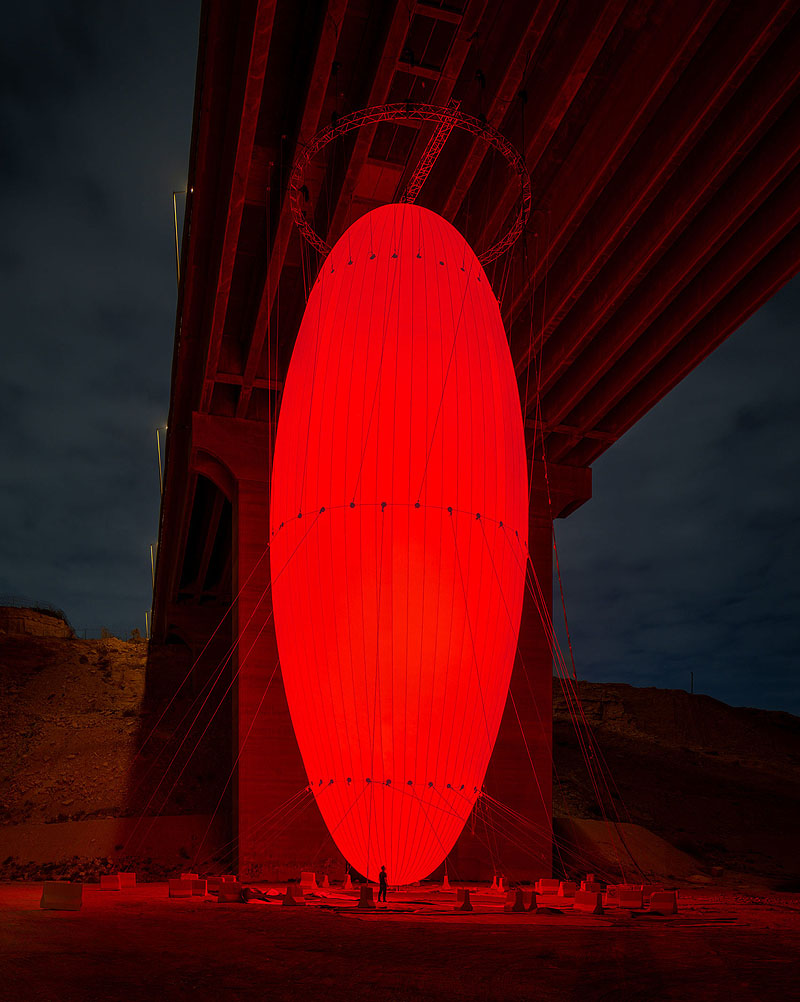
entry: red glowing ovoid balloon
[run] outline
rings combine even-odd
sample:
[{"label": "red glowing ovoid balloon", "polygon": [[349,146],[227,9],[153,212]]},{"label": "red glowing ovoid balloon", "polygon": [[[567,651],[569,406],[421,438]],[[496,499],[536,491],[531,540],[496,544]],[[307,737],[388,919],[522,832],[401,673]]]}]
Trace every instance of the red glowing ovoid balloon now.
[{"label": "red glowing ovoid balloon", "polygon": [[440,864],[459,836],[481,788],[504,708],[518,636],[527,554],[527,493],[526,460],[519,394],[497,302],[477,257],[461,235],[439,215],[414,205],[390,204],[364,215],[347,230],[325,261],[310,295],[286,378],[272,470],[271,529],[272,602],[284,683],[297,740],[319,809],[339,849],[356,870],[375,880],[383,864],[393,884],[423,878]]}]

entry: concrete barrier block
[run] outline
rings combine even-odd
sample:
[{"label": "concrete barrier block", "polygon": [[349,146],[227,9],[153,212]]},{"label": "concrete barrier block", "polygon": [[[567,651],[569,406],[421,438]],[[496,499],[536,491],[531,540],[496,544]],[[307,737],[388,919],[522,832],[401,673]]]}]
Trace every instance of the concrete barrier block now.
[{"label": "concrete barrier block", "polygon": [[118,873],[117,874],[101,875],[100,880],[100,889],[105,890],[113,890],[117,891],[121,889],[120,877]]},{"label": "concrete barrier block", "polygon": [[238,882],[238,875],[232,874],[225,874],[220,877],[220,880],[225,883],[234,883]]},{"label": "concrete barrier block", "polygon": [[302,886],[294,884],[288,884],[286,892],[282,897],[282,904],[289,907],[296,906],[306,906],[304,891]]},{"label": "concrete barrier block", "polygon": [[643,906],[643,897],[641,889],[623,888],[619,888],[617,897],[619,907],[625,909],[641,909]]},{"label": "concrete barrier block", "polygon": [[136,872],[120,872],[119,875],[121,889],[136,887]]},{"label": "concrete barrier block", "polygon": [[651,913],[664,915],[677,913],[677,895],[675,891],[655,891],[650,895],[649,907],[648,911]]},{"label": "concrete barrier block", "polygon": [[587,880],[581,882],[580,890],[584,892],[593,893],[602,893],[602,886],[600,882]]},{"label": "concrete barrier block", "polygon": [[191,872],[180,873],[180,879],[187,880],[192,880],[199,879],[199,874]]},{"label": "concrete barrier block", "polygon": [[329,876],[326,873],[323,877],[322,885],[320,885],[324,888],[329,888],[330,886]]},{"label": "concrete barrier block", "polygon": [[456,905],[455,910],[469,912],[473,911],[473,907],[470,900],[470,892],[468,888],[459,888],[457,900],[459,903]]},{"label": "concrete barrier block", "polygon": [[207,880],[199,878],[191,881],[192,885],[192,896],[205,896],[207,893]]},{"label": "concrete barrier block", "polygon": [[506,900],[504,906],[504,912],[509,912],[520,913],[526,910],[525,905],[524,894],[521,889],[507,891]]},{"label": "concrete barrier block", "polygon": [[300,884],[303,888],[314,889],[317,887],[316,872],[306,871],[301,872]]},{"label": "concrete barrier block", "polygon": [[82,896],[83,884],[64,881],[44,881],[42,895],[39,908],[47,910],[61,910],[78,911],[82,906]]},{"label": "concrete barrier block", "polygon": [[362,884],[360,890],[360,895],[358,904],[358,908],[363,908],[367,909],[376,907],[374,899],[373,890],[372,886],[368,884]]},{"label": "concrete barrier block", "polygon": [[345,878],[344,887],[345,890],[352,890],[353,888],[351,877],[349,873],[347,873]]},{"label": "concrete barrier block", "polygon": [[594,891],[578,890],[575,894],[573,905],[574,910],[594,914],[603,914],[602,897],[600,892]]},{"label": "concrete barrier block", "polygon": [[556,895],[559,890],[560,881],[556,879],[542,878],[536,881],[535,889],[537,893],[547,895]]},{"label": "concrete barrier block", "polygon": [[571,881],[561,881],[559,885],[558,894],[561,897],[574,898],[576,890],[576,884]]},{"label": "concrete barrier block", "polygon": [[245,888],[237,882],[226,881],[220,884],[217,896],[218,903],[242,903],[244,900],[243,892]]},{"label": "concrete barrier block", "polygon": [[168,882],[168,892],[170,898],[192,897],[192,881],[179,878],[170,878]]}]

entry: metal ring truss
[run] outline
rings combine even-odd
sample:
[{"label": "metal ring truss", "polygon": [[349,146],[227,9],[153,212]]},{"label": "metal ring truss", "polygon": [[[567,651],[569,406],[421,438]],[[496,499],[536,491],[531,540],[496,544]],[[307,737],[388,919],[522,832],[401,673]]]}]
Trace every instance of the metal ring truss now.
[{"label": "metal ring truss", "polygon": [[300,202],[306,168],[311,159],[332,140],[365,126],[386,122],[406,121],[429,122],[462,129],[481,139],[504,156],[519,184],[520,192],[519,208],[513,224],[499,240],[478,257],[484,266],[497,258],[515,243],[522,232],[530,216],[531,198],[530,178],[522,156],[510,142],[495,129],[480,119],[455,109],[422,103],[394,103],[359,110],[341,118],[336,123],[317,133],[304,148],[295,162],[289,180],[290,204],[295,223],[306,240],[325,256],[332,249],[312,227]]}]

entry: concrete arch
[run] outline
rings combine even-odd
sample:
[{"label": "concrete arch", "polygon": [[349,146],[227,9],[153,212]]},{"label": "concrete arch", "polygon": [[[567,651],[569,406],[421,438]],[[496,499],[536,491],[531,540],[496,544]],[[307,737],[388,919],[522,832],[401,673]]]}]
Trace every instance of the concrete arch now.
[{"label": "concrete arch", "polygon": [[227,464],[217,456],[205,449],[194,449],[192,467],[194,473],[199,476],[203,476],[217,487],[234,506],[237,498],[237,479]]}]

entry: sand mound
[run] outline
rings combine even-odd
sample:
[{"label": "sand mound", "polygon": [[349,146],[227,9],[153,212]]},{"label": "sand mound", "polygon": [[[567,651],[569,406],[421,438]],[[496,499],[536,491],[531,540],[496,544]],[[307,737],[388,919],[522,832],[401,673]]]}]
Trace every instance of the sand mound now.
[{"label": "sand mound", "polygon": [[563,850],[565,861],[585,863],[586,870],[605,877],[619,875],[633,882],[650,881],[684,881],[698,874],[698,860],[676,848],[656,834],[639,825],[628,823],[608,823],[598,820],[574,818],[555,818],[554,823],[554,835],[570,848]]}]

